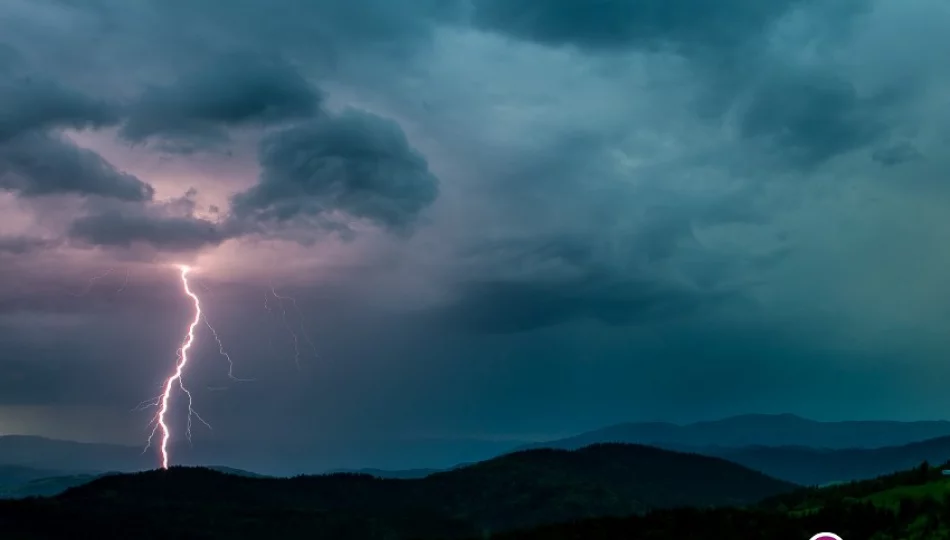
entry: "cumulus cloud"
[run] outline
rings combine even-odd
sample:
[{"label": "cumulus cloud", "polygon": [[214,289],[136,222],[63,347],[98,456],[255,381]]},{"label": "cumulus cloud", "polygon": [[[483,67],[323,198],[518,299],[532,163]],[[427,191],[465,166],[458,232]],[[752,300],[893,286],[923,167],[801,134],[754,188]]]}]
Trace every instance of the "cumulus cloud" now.
[{"label": "cumulus cloud", "polygon": [[153,197],[154,188],[133,175],[118,170],[95,152],[79,147],[64,137],[52,134],[28,133],[0,143],[0,188],[18,193],[25,198],[59,194],[92,195],[130,201],[147,201]]},{"label": "cumulus cloud", "polygon": [[309,117],[318,111],[321,95],[292,66],[275,59],[265,59],[253,54],[229,54],[218,58],[199,69],[184,75],[173,84],[150,88],[128,108],[129,118],[119,133],[131,142],[141,142],[151,137],[166,139],[196,146],[226,142],[228,138],[227,128],[247,126],[262,126],[291,119]]},{"label": "cumulus cloud", "polygon": [[305,217],[332,218],[338,213],[394,231],[407,231],[422,211],[434,201],[438,194],[438,180],[429,170],[426,158],[413,149],[397,123],[364,111],[350,109],[342,113],[329,115],[268,135],[260,144],[261,177],[258,184],[233,198],[233,211],[238,218],[278,224]]},{"label": "cumulus cloud", "polygon": [[212,222],[198,218],[160,216],[147,212],[133,212],[110,211],[80,218],[74,222],[70,230],[70,236],[101,246],[130,247],[138,241],[166,251],[190,251],[220,243],[226,238]]},{"label": "cumulus cloud", "polygon": [[132,248],[139,244],[161,251],[174,252],[188,252],[220,244],[230,236],[221,225],[195,215],[196,206],[192,198],[197,192],[191,189],[184,197],[154,204],[97,204],[91,213],[75,220],[69,228],[68,235],[74,241],[90,245],[117,248]]}]

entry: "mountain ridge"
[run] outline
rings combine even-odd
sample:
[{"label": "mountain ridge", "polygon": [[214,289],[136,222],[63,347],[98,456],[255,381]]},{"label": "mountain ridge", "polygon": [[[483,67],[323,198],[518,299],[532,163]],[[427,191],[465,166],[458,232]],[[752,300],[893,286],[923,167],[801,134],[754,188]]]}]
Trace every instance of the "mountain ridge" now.
[{"label": "mountain ridge", "polygon": [[600,442],[619,442],[637,444],[649,444],[672,449],[688,449],[718,446],[731,447],[753,446],[757,445],[772,446],[798,445],[816,448],[844,449],[849,448],[876,448],[906,444],[943,436],[950,436],[950,421],[942,420],[912,421],[870,420],[818,421],[787,413],[773,415],[763,414],[747,414],[715,420],[678,424],[662,422],[627,422],[585,432],[569,437],[523,445],[517,449],[549,447],[554,448],[578,448]]}]

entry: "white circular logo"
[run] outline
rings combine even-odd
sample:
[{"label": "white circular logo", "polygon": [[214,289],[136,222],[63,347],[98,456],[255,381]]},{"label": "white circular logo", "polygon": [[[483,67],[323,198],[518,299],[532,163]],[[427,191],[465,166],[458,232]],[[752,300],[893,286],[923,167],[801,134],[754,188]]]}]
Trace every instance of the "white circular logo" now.
[{"label": "white circular logo", "polygon": [[809,540],[842,540],[842,538],[834,533],[826,532],[816,534]]}]

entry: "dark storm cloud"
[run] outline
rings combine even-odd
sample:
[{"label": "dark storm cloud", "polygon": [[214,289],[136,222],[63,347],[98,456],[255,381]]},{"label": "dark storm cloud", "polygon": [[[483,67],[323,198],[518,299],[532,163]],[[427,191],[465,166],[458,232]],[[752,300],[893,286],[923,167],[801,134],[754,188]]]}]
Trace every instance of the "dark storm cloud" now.
[{"label": "dark storm cloud", "polygon": [[94,99],[61,86],[55,82],[29,76],[6,78],[0,76],[0,144],[16,135],[27,132],[55,128],[73,128],[100,127],[116,123],[119,117],[115,108],[104,101]]},{"label": "dark storm cloud", "polygon": [[48,239],[25,236],[0,236],[0,254],[24,255],[30,253],[41,250],[48,249],[61,245],[61,241]]},{"label": "dark storm cloud", "polygon": [[154,196],[154,188],[132,175],[119,171],[95,152],[81,148],[61,136],[32,133],[15,137],[0,144],[0,189],[15,191],[25,198],[59,194],[94,195],[129,201],[147,201]]},{"label": "dark storm cloud", "polygon": [[[945,50],[941,1],[877,2],[878,12],[850,35],[840,16],[824,16],[855,1],[779,0],[664,1],[375,0],[258,0],[91,0],[84,2],[13,0],[0,6],[0,74],[26,56],[31,72],[18,71],[0,108],[0,125],[18,133],[0,151],[0,187],[27,197],[45,193],[94,193],[127,201],[11,201],[13,226],[72,222],[62,250],[39,229],[24,237],[0,236],[0,362],[9,375],[0,385],[0,403],[102,405],[121,414],[157,391],[194,312],[174,269],[152,259],[153,252],[203,250],[195,280],[206,313],[235,360],[235,375],[256,380],[208,393],[205,385],[228,386],[225,362],[208,328],[201,328],[187,382],[216,436],[236,440],[240,449],[272,432],[270,459],[300,473],[294,446],[326,437],[360,461],[369,454],[347,437],[357,430],[403,435],[416,431],[487,433],[579,430],[631,419],[730,413],[805,406],[821,414],[890,414],[922,405],[919,380],[936,379],[922,354],[941,281],[908,262],[940,255],[941,193],[907,193],[906,182],[878,182],[881,166],[912,159],[899,140],[938,160],[943,77],[935,51]],[[204,196],[155,202],[152,189],[64,139],[41,134],[60,128],[94,128],[114,124],[125,130],[75,138],[166,191],[197,183]],[[51,148],[30,149],[31,161],[3,158],[30,139],[78,154],[99,167],[56,164]],[[328,230],[345,237],[361,233],[359,219],[394,231],[417,231],[411,242],[365,235],[364,242],[322,242]],[[257,173],[240,146],[261,133],[259,184],[236,197],[232,209],[221,200]],[[234,136],[234,156],[154,156],[149,150],[204,148]],[[309,332],[322,358],[311,361],[303,341],[299,369],[289,328]],[[394,123],[363,112],[327,113],[349,103],[407,123],[418,152]],[[261,305],[270,278],[293,302],[283,321],[278,302]],[[253,233],[304,243],[319,238],[310,249],[279,242],[221,242]],[[476,30],[455,24],[458,4],[474,2]],[[895,396],[869,413],[860,396]],[[869,150],[868,159],[829,163],[834,157]],[[82,208],[79,217],[48,215],[51,208]],[[409,318],[405,311],[440,301],[443,306]],[[887,93],[888,83],[919,89],[923,92]],[[56,84],[21,86],[29,75]],[[801,395],[833,396],[802,406]],[[908,347],[878,350],[892,338]],[[83,254],[64,248],[107,247]],[[895,293],[880,283],[907,283]],[[318,447],[306,459],[322,460]]]},{"label": "dark storm cloud", "polygon": [[[47,37],[55,46],[57,61],[71,56],[62,52],[67,46],[86,52],[101,51],[109,65],[117,62],[140,75],[144,69],[158,68],[161,72],[174,75],[205,64],[216,57],[242,51],[285,56],[321,73],[328,71],[385,67],[393,61],[405,59],[429,40],[437,23],[459,19],[464,0],[406,0],[399,2],[384,0],[284,0],[276,10],[273,3],[260,0],[209,0],[198,2],[183,0],[148,0],[132,3],[116,0],[93,0],[73,5],[44,6],[46,13],[39,9],[35,21],[54,17],[61,20],[60,27],[71,30]],[[32,35],[17,30],[11,40],[19,48],[29,48]],[[86,64],[114,72],[106,63],[94,58]]]},{"label": "dark storm cloud", "polygon": [[896,103],[898,96],[885,94],[868,97],[860,96],[851,82],[829,73],[788,69],[770,77],[760,86],[754,89],[751,99],[740,115],[738,128],[745,137],[762,140],[794,164],[812,166],[839,155],[868,146],[887,135],[890,127],[885,121],[886,109]]},{"label": "dark storm cloud", "polygon": [[229,54],[218,58],[199,69],[185,75],[171,85],[149,88],[129,109],[129,119],[120,132],[123,137],[134,142],[141,142],[151,137],[178,140],[199,146],[222,142],[228,139],[226,128],[254,125],[260,126],[296,118],[309,117],[318,111],[321,96],[292,66],[275,59],[267,59],[251,54]]},{"label": "dark storm cloud", "polygon": [[210,0],[197,4],[184,0],[173,0],[159,3],[162,11],[172,17],[188,16],[185,24],[205,24],[227,29],[236,37],[244,36],[250,39],[265,39],[278,44],[296,43],[300,40],[313,46],[325,45],[332,41],[359,46],[396,45],[400,42],[420,39],[430,30],[433,22],[453,19],[459,15],[462,3],[455,0],[412,0],[396,3],[385,0],[324,0],[320,2],[305,0],[291,0],[283,2],[280,9],[274,9],[271,3],[258,0]]},{"label": "dark storm cloud", "polygon": [[353,218],[366,220],[393,231],[406,232],[421,212],[435,200],[438,194],[438,180],[429,170],[425,157],[411,147],[404,133],[396,122],[362,111],[349,109],[338,115],[329,115],[268,135],[260,144],[261,179],[257,185],[233,198],[233,207],[236,217],[262,223],[280,223],[307,217],[332,218],[334,212],[342,212]]},{"label": "dark storm cloud", "polygon": [[118,123],[120,116],[117,107],[105,100],[88,96],[40,73],[33,67],[27,69],[20,54],[6,46],[0,66],[0,189],[14,191],[25,197],[32,197],[64,193],[110,197],[127,200],[148,200],[153,192],[150,186],[131,175],[120,172],[94,152],[79,148],[66,138],[46,132],[59,128],[98,128]]},{"label": "dark storm cloud", "polygon": [[474,0],[474,21],[476,26],[547,45],[571,45],[591,49],[613,49],[639,47],[654,49],[667,48],[689,53],[694,53],[707,49],[728,49],[745,42],[752,37],[762,35],[772,23],[796,5],[803,4],[809,0],[726,0],[710,1],[672,0]]},{"label": "dark storm cloud", "polygon": [[219,244],[228,237],[213,222],[193,217],[158,216],[143,212],[125,212],[114,210],[77,219],[70,228],[69,234],[73,238],[97,245],[115,247],[130,247],[137,243],[143,243],[164,251],[190,251]]},{"label": "dark storm cloud", "polygon": [[697,2],[686,0],[604,0],[596,2],[581,0],[475,0],[474,22],[480,27],[549,46],[572,45],[594,52],[625,49],[672,50],[692,60],[695,71],[705,77],[706,93],[698,105],[699,113],[717,122],[735,108],[740,108],[739,129],[744,137],[766,142],[787,161],[795,165],[811,166],[847,152],[863,148],[887,134],[889,127],[882,114],[899,96],[860,96],[849,80],[834,74],[834,68],[827,71],[801,69],[767,53],[769,34],[783,17],[802,9],[822,23],[813,25],[811,38],[817,46],[826,47],[845,32],[847,22],[869,5],[868,1],[850,0],[831,7],[809,0],[726,0],[715,2]]},{"label": "dark storm cloud", "polygon": [[610,325],[652,324],[691,314],[704,307],[717,305],[736,295],[714,283],[700,285],[663,274],[664,265],[674,253],[672,246],[688,235],[681,227],[667,227],[659,223],[625,239],[620,247],[611,246],[592,238],[570,237],[491,242],[465,254],[476,265],[469,278],[457,282],[455,299],[449,304],[430,313],[444,324],[479,333],[516,333],[583,319],[591,319]]},{"label": "dark storm cloud", "polygon": [[67,233],[72,240],[92,245],[120,248],[130,248],[142,244],[160,251],[175,252],[193,251],[220,244],[231,236],[222,225],[195,216],[197,205],[194,198],[198,192],[192,187],[181,197],[153,204],[105,203],[92,204],[92,213],[74,220]]}]

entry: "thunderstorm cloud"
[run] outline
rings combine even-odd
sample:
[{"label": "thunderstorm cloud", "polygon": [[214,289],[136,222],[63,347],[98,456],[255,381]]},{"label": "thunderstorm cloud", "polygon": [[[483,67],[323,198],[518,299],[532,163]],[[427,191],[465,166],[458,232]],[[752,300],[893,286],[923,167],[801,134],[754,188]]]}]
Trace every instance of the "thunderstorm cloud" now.
[{"label": "thunderstorm cloud", "polygon": [[61,194],[93,195],[129,201],[146,201],[152,198],[154,190],[149,184],[128,173],[120,171],[93,151],[79,147],[65,138],[54,134],[28,133],[7,140],[0,147],[0,188],[18,193],[24,197],[38,197],[46,195]]},{"label": "thunderstorm cloud", "polygon": [[295,118],[307,118],[318,111],[320,96],[293,67],[276,61],[268,61],[252,56],[235,54],[216,59],[200,69],[187,73],[170,85],[148,88],[129,108],[129,119],[122,128],[121,135],[130,141],[141,142],[150,137],[183,140],[181,144],[220,143],[228,141],[227,128],[245,125],[265,125]]},{"label": "thunderstorm cloud", "polygon": [[944,415],[950,403],[938,381],[950,374],[946,235],[950,232],[950,106],[947,101],[950,11],[943,0],[404,0],[346,0],[230,1],[10,0],[0,5],[0,371],[0,431],[137,443],[150,418],[126,412],[152,395],[171,364],[192,306],[182,294],[175,264],[189,264],[208,317],[246,383],[233,384],[218,345],[202,325],[188,380],[214,432],[195,431],[195,447],[232,448],[219,461],[258,470],[316,470],[336,466],[439,466],[478,458],[519,441],[632,420],[687,420],[749,412],[789,412],[818,417],[922,418]]},{"label": "thunderstorm cloud", "polygon": [[398,123],[360,110],[348,110],[336,115],[327,116],[268,135],[260,143],[260,160],[262,171],[260,182],[247,191],[236,195],[232,206],[237,215],[251,217],[256,220],[281,222],[308,215],[318,216],[341,210],[354,218],[366,220],[383,227],[402,231],[411,225],[421,211],[434,202],[438,194],[438,181],[429,170],[425,157],[412,148]]}]

